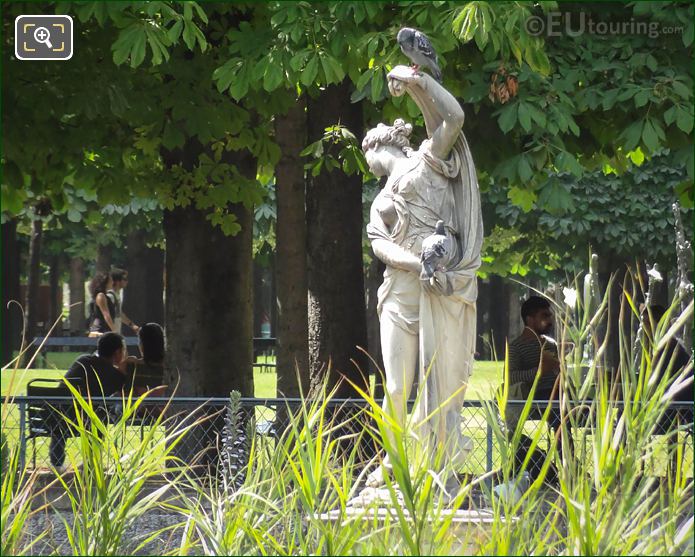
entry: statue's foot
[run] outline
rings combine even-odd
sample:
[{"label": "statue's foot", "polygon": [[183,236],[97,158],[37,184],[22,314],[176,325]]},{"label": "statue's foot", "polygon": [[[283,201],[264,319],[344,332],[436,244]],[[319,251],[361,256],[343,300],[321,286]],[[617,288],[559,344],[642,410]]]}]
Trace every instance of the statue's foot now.
[{"label": "statue's foot", "polygon": [[379,465],[376,469],[371,472],[367,477],[365,483],[367,487],[376,488],[381,487],[385,485],[384,472],[383,466]]}]

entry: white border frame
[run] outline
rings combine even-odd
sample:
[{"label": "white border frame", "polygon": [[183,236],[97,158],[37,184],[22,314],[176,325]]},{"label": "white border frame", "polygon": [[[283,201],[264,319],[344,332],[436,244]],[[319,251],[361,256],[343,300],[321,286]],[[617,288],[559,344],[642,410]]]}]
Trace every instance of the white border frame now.
[{"label": "white border frame", "polygon": [[[66,14],[62,15],[27,14],[16,16],[15,23],[15,33],[14,37],[15,41],[15,56],[18,60],[27,61],[64,61],[69,60],[72,58],[74,51],[74,22],[72,17]],[[70,45],[71,47],[69,55],[70,56],[57,58],[45,58],[23,57],[19,55],[18,46],[18,26],[21,20],[27,17],[31,17],[54,18],[63,19],[67,18],[70,22]]]}]

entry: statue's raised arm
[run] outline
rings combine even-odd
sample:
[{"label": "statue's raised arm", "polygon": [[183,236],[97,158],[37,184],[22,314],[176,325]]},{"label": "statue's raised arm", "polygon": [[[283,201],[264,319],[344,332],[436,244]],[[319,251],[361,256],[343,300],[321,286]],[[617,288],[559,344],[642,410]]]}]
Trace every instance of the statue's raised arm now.
[{"label": "statue's raised arm", "polygon": [[464,121],[464,113],[459,103],[444,87],[428,74],[415,72],[410,67],[398,65],[387,76],[389,90],[393,96],[401,96],[407,92],[420,109],[423,115],[428,136],[432,141],[431,152],[438,158],[447,159],[461,131]]}]

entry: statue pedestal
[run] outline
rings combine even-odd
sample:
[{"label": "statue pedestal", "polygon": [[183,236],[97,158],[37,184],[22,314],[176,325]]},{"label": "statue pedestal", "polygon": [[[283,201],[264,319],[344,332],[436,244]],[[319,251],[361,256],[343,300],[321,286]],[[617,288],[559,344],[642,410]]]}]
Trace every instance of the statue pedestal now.
[{"label": "statue pedestal", "polygon": [[[404,516],[409,525],[413,524],[410,513],[403,508],[401,497],[396,497],[400,510],[394,509],[388,489],[366,488],[358,496],[351,500],[343,513],[337,510],[319,515],[320,520],[341,525],[345,525],[359,521],[366,543],[371,533],[396,545],[401,539],[403,526],[399,520],[399,514]],[[446,548],[457,554],[472,554],[478,550],[479,546],[488,540],[492,531],[494,519],[492,511],[484,509],[461,510],[445,509],[437,513],[433,511],[425,518],[426,524],[421,536],[424,546],[419,549],[424,554],[440,553],[443,542],[436,540],[435,532],[443,522],[449,522],[447,533],[448,540],[443,545],[452,544]]]}]

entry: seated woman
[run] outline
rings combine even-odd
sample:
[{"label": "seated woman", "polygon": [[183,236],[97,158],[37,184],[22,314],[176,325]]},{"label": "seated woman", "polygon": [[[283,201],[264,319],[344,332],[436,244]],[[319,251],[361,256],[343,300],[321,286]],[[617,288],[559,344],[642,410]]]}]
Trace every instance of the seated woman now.
[{"label": "seated woman", "polygon": [[131,385],[134,396],[139,396],[153,389],[152,396],[162,396],[164,389],[163,383],[165,350],[164,330],[158,323],[147,323],[141,327],[138,333],[141,358],[130,356],[123,362],[124,370],[128,378],[126,384]]}]

